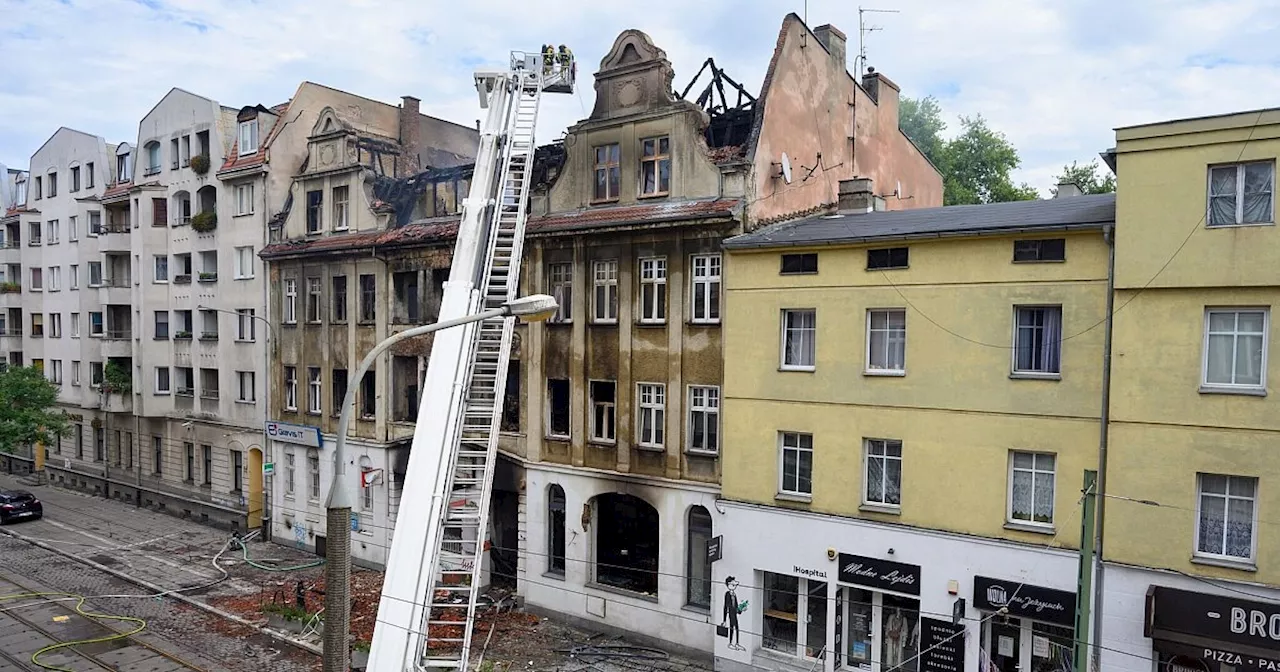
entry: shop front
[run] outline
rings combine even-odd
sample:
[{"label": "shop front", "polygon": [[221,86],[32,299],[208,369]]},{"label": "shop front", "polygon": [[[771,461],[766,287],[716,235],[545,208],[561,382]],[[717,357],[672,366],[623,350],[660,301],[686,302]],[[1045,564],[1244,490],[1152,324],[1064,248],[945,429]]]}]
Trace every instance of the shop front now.
[{"label": "shop front", "polygon": [[983,672],[1072,672],[1073,666],[1076,593],[1019,582],[976,575],[973,579],[973,604],[981,620],[979,645]]},{"label": "shop front", "polygon": [[1152,649],[1160,669],[1172,672],[1243,672],[1280,670],[1280,605],[1251,600],[1244,596],[1228,596],[1196,592],[1152,584],[1147,591],[1144,634],[1151,640]]}]

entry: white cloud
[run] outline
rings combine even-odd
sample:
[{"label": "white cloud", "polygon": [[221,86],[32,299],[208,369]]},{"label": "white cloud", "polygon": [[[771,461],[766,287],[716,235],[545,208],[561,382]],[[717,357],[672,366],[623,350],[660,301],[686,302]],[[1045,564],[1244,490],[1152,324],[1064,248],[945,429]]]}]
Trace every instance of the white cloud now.
[{"label": "white cloud", "polygon": [[[581,57],[579,94],[548,97],[541,116],[540,139],[547,142],[590,111],[594,98],[592,72],[619,32],[632,26],[647,31],[673,62],[680,90],[708,55],[753,92],[760,86],[786,6],[764,0],[650,0],[640,3],[594,3],[581,0],[550,0],[535,4],[498,0],[0,0],[0,50],[8,59],[0,74],[0,161],[20,166],[58,126],[66,125],[117,141],[135,139],[139,119],[174,85],[231,105],[283,103],[304,79],[394,103],[404,94],[421,97],[424,111],[469,125],[481,116],[469,73],[477,67],[502,64],[509,49],[536,49],[544,42],[568,44]],[[1121,125],[1276,105],[1272,92],[1280,88],[1280,66],[1271,47],[1280,28],[1280,0],[1106,2],[1099,0],[1010,4],[1001,0],[887,0],[876,5],[901,13],[868,15],[883,30],[868,34],[869,61],[913,96],[937,94],[954,129],[959,115],[982,114],[1018,147],[1025,162],[1017,177],[1046,191],[1062,164],[1090,159],[1113,143],[1112,128]],[[851,63],[858,44],[858,11],[846,0],[808,0],[810,24],[833,23],[848,34]]]}]

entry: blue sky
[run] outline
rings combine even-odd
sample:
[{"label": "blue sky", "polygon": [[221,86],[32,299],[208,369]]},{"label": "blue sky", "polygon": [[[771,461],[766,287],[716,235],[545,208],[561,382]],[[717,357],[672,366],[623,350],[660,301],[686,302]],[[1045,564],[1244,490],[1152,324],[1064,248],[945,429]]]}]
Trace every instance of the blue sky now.
[{"label": "blue sky", "polygon": [[[20,167],[54,130],[63,125],[103,136],[110,142],[135,141],[139,119],[172,87],[178,86],[232,107],[285,102],[303,79],[394,103],[404,94],[420,97],[424,112],[470,125],[481,115],[469,74],[478,66],[503,63],[510,49],[536,49],[545,42],[568,44],[582,61],[579,96],[550,96],[542,111],[538,140],[550,141],[591,109],[594,95],[590,75],[619,32],[632,27],[645,30],[672,60],[680,90],[708,55],[753,92],[759,89],[783,16],[791,11],[804,15],[804,0],[647,0],[633,3],[548,0],[537,3],[495,0],[0,0],[0,55],[0,162]],[[1280,0],[1161,0],[1024,2],[1017,0],[867,0],[866,5],[900,12],[869,15],[869,23],[883,28],[867,35],[868,63],[898,83],[906,96],[938,96],[953,131],[959,116],[981,113],[1019,148],[1024,164],[1015,177],[1048,192],[1052,175],[1073,160],[1089,161],[1114,142],[1114,126],[1280,105]],[[850,0],[808,0],[809,25],[834,24],[848,35],[850,61],[858,48],[858,11]]]}]

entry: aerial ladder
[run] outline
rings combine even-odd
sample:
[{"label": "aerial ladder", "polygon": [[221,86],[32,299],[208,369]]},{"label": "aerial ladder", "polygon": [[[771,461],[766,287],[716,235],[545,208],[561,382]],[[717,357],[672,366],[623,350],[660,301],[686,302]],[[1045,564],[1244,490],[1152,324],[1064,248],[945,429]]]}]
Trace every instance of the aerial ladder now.
[{"label": "aerial ladder", "polygon": [[[498,316],[437,332],[430,356],[398,514],[391,543],[368,664],[368,672],[466,671],[485,561],[491,492],[515,316]],[[535,127],[542,93],[573,93],[576,68],[571,56],[546,64],[546,54],[512,52],[508,69],[474,73],[481,106],[487,110],[468,198],[464,202],[449,278],[444,287],[439,320],[443,322],[499,308],[516,298],[535,150]]]}]

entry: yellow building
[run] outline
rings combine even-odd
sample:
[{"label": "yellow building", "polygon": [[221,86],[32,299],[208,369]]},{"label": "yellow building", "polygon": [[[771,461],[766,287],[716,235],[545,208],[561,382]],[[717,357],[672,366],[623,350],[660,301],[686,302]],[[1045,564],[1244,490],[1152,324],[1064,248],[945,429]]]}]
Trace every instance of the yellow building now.
[{"label": "yellow building", "polygon": [[[867,179],[841,183],[841,213],[777,225],[725,241],[724,401],[723,558],[712,567],[727,602],[749,606],[733,616],[729,636],[716,640],[717,669],[779,668],[846,667],[885,672],[904,662],[904,669],[953,669],[960,655],[967,670],[978,670],[985,650],[998,669],[1055,669],[1071,657],[1080,520],[1082,472],[1096,466],[1110,231],[1114,221],[1114,195],[1075,196],[1040,201],[883,212]],[[931,645],[949,629],[956,598],[966,598],[964,652]],[[1009,617],[982,620],[1007,602]]]},{"label": "yellow building", "polygon": [[1150,671],[1149,657],[1202,669],[1275,668],[1280,657],[1280,534],[1280,496],[1280,408],[1269,397],[1268,360],[1273,325],[1269,311],[1280,299],[1280,233],[1275,226],[1276,161],[1280,154],[1280,108],[1119,128],[1115,148],[1107,157],[1118,177],[1112,403],[1105,507],[1103,645],[1123,652],[1104,652],[1103,669]]}]

